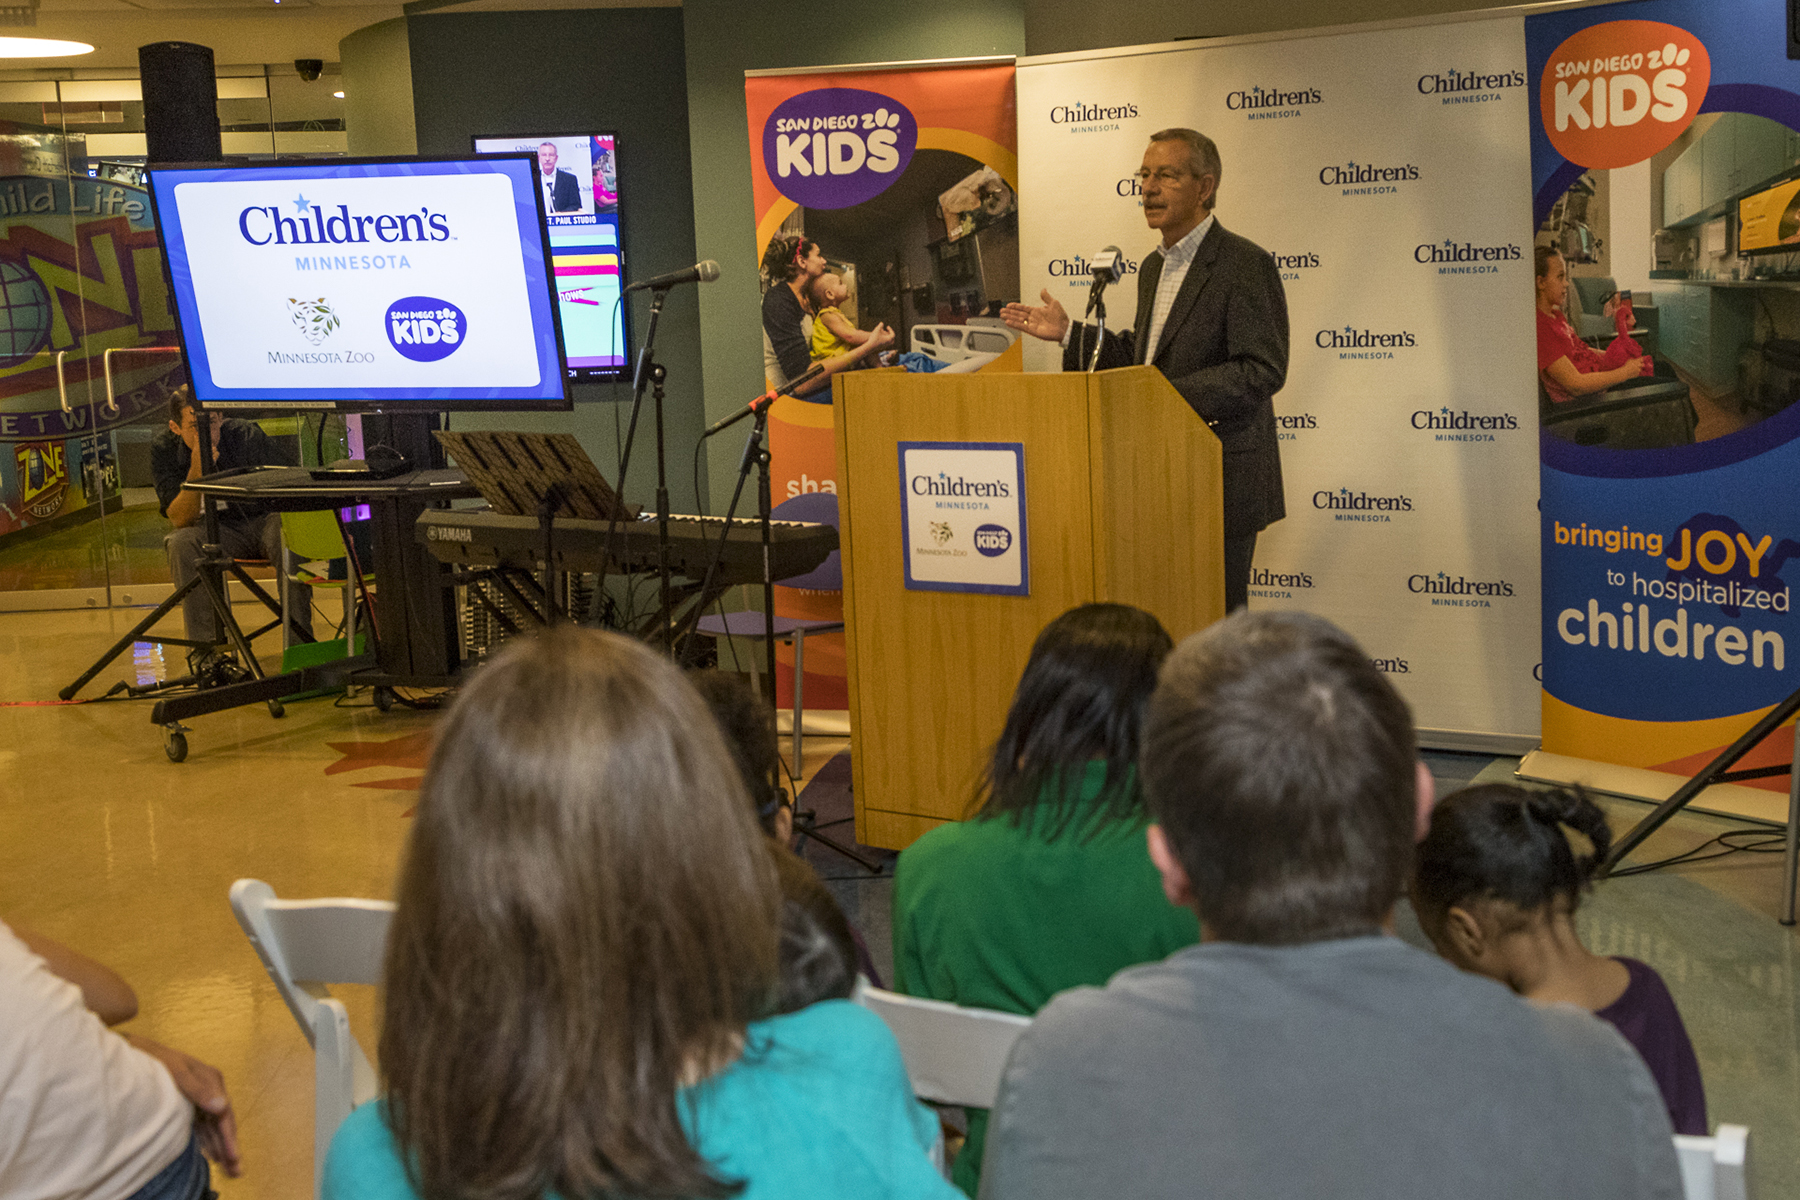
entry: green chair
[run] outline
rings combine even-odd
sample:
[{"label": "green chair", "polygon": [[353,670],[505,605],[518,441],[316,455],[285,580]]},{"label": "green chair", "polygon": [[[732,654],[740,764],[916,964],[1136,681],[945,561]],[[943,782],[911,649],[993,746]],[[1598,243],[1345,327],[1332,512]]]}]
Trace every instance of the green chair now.
[{"label": "green chair", "polygon": [[282,512],[281,519],[286,562],[282,571],[294,582],[313,588],[324,587],[342,589],[344,658],[354,657],[357,649],[356,623],[359,606],[358,589],[365,601],[374,576],[364,573],[359,580],[347,564],[345,579],[330,578],[329,562],[350,559],[335,510],[304,512]]}]

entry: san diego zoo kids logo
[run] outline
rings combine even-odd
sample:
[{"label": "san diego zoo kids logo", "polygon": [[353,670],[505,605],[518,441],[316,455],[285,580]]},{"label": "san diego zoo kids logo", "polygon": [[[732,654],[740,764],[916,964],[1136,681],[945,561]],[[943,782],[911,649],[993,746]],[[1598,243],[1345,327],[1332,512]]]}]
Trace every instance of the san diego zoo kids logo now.
[{"label": "san diego zoo kids logo", "polygon": [[910,161],[917,144],[918,124],[908,109],[893,98],[872,91],[848,88],[822,88],[792,96],[778,105],[765,124],[762,138],[763,164],[778,191],[804,208],[839,209],[860,204],[882,193],[898,179]]},{"label": "san diego zoo kids logo", "polygon": [[1539,98],[1544,128],[1555,149],[1570,161],[1586,167],[1608,169],[1642,162],[1673,143],[1694,120],[1710,84],[1710,58],[1704,45],[1688,30],[1660,22],[1629,20],[1596,25],[1573,34],[1550,55],[1541,78]]},{"label": "san diego zoo kids logo", "polygon": [[1012,547],[1013,536],[1010,530],[1000,524],[986,523],[977,527],[974,533],[974,546],[979,553],[987,557],[999,557]]},{"label": "san diego zoo kids logo", "polygon": [[388,307],[385,324],[388,338],[395,350],[408,359],[420,362],[438,361],[450,355],[462,344],[467,332],[467,319],[458,307],[445,300],[424,296],[414,296],[398,300]]}]

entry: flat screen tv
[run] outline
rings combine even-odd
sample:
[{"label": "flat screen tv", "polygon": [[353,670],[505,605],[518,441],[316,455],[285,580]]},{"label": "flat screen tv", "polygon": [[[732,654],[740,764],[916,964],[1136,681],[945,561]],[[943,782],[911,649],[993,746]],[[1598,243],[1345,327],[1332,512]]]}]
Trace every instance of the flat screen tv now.
[{"label": "flat screen tv", "polygon": [[201,408],[318,409],[382,412],[569,408],[569,399],[534,156],[457,159],[351,159],[235,166],[208,164],[155,167],[148,186],[169,275],[171,302],[197,403]]},{"label": "flat screen tv", "polygon": [[623,268],[617,135],[591,132],[575,134],[482,135],[471,138],[475,153],[531,153],[537,161],[536,185],[542,196],[551,249],[567,369],[572,380],[612,380],[625,377],[630,370],[626,308],[619,301]]},{"label": "flat screen tv", "polygon": [[1777,184],[1739,200],[1739,254],[1791,253],[1800,250],[1800,178]]}]

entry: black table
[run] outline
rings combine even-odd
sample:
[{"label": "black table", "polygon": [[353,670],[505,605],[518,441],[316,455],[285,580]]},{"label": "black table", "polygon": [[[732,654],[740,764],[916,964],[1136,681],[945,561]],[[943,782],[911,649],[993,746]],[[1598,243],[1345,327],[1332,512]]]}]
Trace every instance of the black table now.
[{"label": "black table", "polygon": [[179,738],[183,719],[320,689],[355,684],[375,687],[378,707],[390,706],[393,687],[444,687],[455,683],[462,665],[452,591],[448,585],[448,569],[414,540],[413,526],[425,509],[446,506],[450,500],[479,495],[457,468],[419,470],[383,479],[314,479],[305,468],[256,467],[214,473],[183,486],[211,499],[255,503],[276,511],[313,511],[365,504],[370,506],[376,594],[374,652],[251,681],[162,699],[154,706],[152,721]]}]

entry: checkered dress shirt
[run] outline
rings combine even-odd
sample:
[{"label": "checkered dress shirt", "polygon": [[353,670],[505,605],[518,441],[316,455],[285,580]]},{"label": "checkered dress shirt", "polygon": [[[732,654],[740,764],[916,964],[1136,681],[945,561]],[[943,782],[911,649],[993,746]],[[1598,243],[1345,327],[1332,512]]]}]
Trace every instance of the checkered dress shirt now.
[{"label": "checkered dress shirt", "polygon": [[1145,346],[1144,362],[1148,363],[1154,360],[1164,324],[1200,245],[1214,224],[1214,215],[1210,213],[1198,226],[1174,245],[1163,250],[1163,265],[1154,300]]}]

